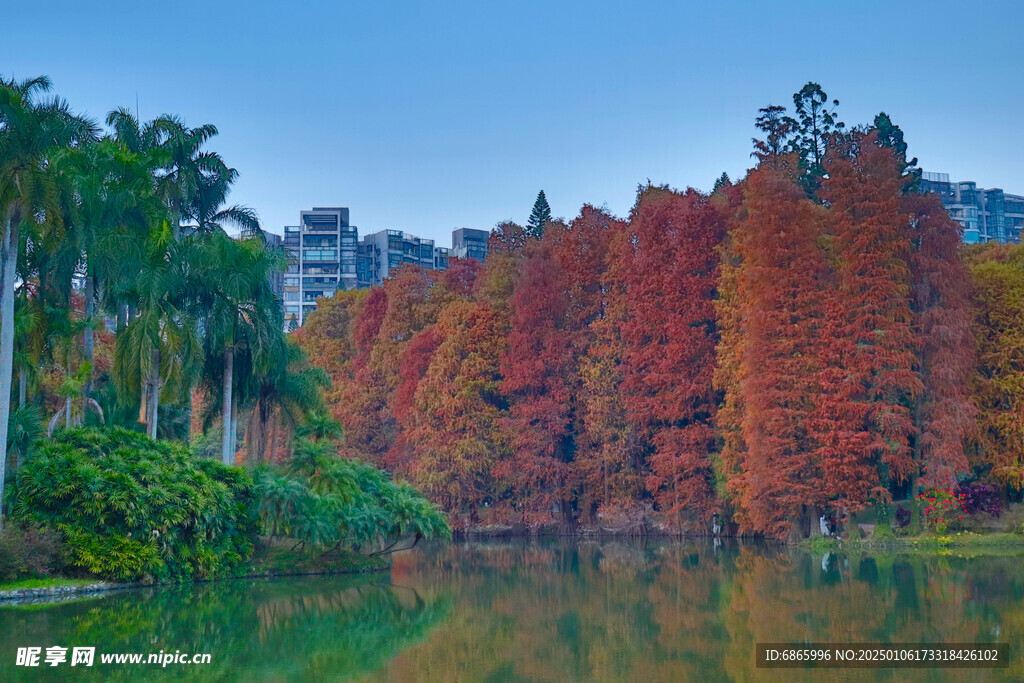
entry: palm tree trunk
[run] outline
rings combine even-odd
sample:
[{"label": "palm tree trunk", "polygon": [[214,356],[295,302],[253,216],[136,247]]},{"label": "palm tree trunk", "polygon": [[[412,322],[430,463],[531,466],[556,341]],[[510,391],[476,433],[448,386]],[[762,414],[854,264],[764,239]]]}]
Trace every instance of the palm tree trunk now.
[{"label": "palm tree trunk", "polygon": [[227,465],[234,465],[234,454],[231,448],[232,444],[231,433],[232,421],[231,416],[233,372],[233,348],[229,346],[225,351],[224,358],[223,381],[222,426],[222,462]]},{"label": "palm tree trunk", "polygon": [[0,529],[2,529],[3,497],[4,482],[6,473],[6,448],[10,414],[10,399],[13,375],[14,311],[14,284],[16,276],[16,266],[19,248],[18,222],[9,213],[0,258],[0,276],[2,280],[0,295],[0,414],[0,442],[4,454],[0,459]]},{"label": "palm tree trunk", "polygon": [[270,439],[269,452],[267,456],[267,461],[271,463],[276,462],[276,457],[278,441],[278,435],[280,427],[280,417],[275,410],[271,415],[272,423],[272,430]]},{"label": "palm tree trunk", "polygon": [[235,461],[238,448],[237,447],[237,434],[238,430],[237,409],[237,392],[232,391],[231,400],[231,453],[232,461]]},{"label": "palm tree trunk", "polygon": [[25,368],[23,367],[19,369],[19,407],[23,407],[25,405],[27,398],[27,376]]},{"label": "palm tree trunk", "polygon": [[84,421],[87,412],[94,376],[92,367],[94,358],[94,332],[91,321],[95,311],[95,274],[91,255],[87,254],[87,267],[85,287],[85,314],[87,322],[83,336],[84,360],[90,364],[89,375],[83,387],[82,398],[82,420]]},{"label": "palm tree trunk", "polygon": [[190,391],[189,426],[189,439],[190,443],[195,443],[197,438],[201,436],[203,431],[202,424],[202,417],[205,405],[206,395],[201,386],[193,386]]},{"label": "palm tree trunk", "polygon": [[150,379],[150,401],[151,401],[149,413],[148,431],[150,438],[156,439],[157,435],[159,402],[160,382],[159,361],[159,350],[152,351],[152,367]]},{"label": "palm tree trunk", "polygon": [[250,416],[250,421],[246,434],[246,445],[249,458],[254,466],[264,462],[268,439],[267,433],[271,410],[266,400],[260,400],[254,406]]},{"label": "palm tree trunk", "polygon": [[149,393],[149,377],[142,381],[139,409],[137,419],[137,423],[146,425],[148,435],[150,398]]}]

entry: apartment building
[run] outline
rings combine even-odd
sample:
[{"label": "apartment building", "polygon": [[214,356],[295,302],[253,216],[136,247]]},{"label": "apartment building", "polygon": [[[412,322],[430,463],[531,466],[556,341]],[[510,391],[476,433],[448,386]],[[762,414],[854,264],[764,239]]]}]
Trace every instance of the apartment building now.
[{"label": "apartment building", "polygon": [[1024,225],[1024,196],[1009,194],[998,188],[989,189],[979,188],[974,181],[951,182],[948,173],[923,172],[920,184],[920,191],[938,194],[951,217],[962,226],[964,242],[972,244],[994,241],[1001,243],[1019,243]]},{"label": "apartment building", "polygon": [[472,258],[483,262],[486,258],[490,231],[467,228],[460,228],[452,231],[452,246],[450,255],[459,258]]},{"label": "apartment building", "polygon": [[383,230],[366,235],[359,241],[357,228],[349,223],[349,209],[342,207],[316,207],[300,213],[299,225],[285,227],[283,239],[268,233],[268,242],[274,238],[282,242],[290,262],[280,285],[284,308],[285,330],[296,330],[315,308],[317,298],[332,296],[336,291],[370,287],[381,284],[403,265],[414,265],[426,270],[446,270],[451,258],[472,258],[483,261],[487,256],[488,231],[463,228],[452,231],[452,248],[437,247],[432,239],[422,238],[400,230]]},{"label": "apartment building", "polygon": [[380,284],[398,268],[405,264],[415,265],[426,270],[435,269],[435,248],[433,240],[414,236],[399,230],[382,230],[363,237],[361,244],[363,256],[368,258],[366,265],[367,270],[363,280],[365,287]]},{"label": "apartment building", "polygon": [[349,209],[344,207],[315,207],[300,213],[298,226],[285,226],[283,243],[289,258],[288,268],[284,276],[283,289],[285,329],[294,329],[301,326],[306,316],[316,308],[316,299],[332,295],[339,289],[355,289],[358,285],[357,263],[358,259],[358,229],[349,223]]}]

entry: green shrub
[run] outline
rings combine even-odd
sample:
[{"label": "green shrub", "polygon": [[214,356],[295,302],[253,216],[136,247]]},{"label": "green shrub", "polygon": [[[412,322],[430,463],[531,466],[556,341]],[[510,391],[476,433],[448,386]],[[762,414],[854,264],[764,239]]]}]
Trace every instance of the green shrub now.
[{"label": "green shrub", "polygon": [[63,566],[63,550],[59,533],[52,530],[33,525],[24,526],[9,524],[0,533],[0,582],[9,582],[27,578],[40,578],[59,571]]},{"label": "green shrub", "polygon": [[21,467],[12,498],[12,517],[58,529],[63,536],[69,563],[106,578],[125,581],[206,578],[225,573],[251,555],[258,525],[251,512],[252,479],[246,471],[195,457],[180,443],[155,440],[123,428],[70,430],[42,442],[32,458]]},{"label": "green shrub", "polygon": [[394,482],[387,474],[366,463],[337,457],[328,443],[299,439],[296,443],[295,455],[285,470],[265,467],[257,471],[255,478],[257,505],[265,532],[271,536],[291,538],[304,547],[327,548],[344,546],[359,550],[386,550],[394,547],[400,538],[450,538],[451,531],[444,514],[412,486],[404,482]]}]

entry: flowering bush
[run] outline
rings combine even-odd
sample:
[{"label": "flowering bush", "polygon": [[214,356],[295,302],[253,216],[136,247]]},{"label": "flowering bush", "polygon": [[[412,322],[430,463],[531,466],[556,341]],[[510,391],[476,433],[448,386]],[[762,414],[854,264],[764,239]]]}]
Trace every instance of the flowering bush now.
[{"label": "flowering bush", "polygon": [[963,493],[955,493],[949,489],[931,489],[920,494],[916,497],[918,502],[922,506],[927,526],[940,534],[946,532],[951,522],[964,520],[962,515],[966,514],[965,497]]},{"label": "flowering bush", "polygon": [[993,484],[973,483],[961,487],[961,492],[964,497],[965,511],[969,514],[974,514],[978,512],[984,512],[995,518],[999,517],[1002,511],[1002,501],[998,490]]}]

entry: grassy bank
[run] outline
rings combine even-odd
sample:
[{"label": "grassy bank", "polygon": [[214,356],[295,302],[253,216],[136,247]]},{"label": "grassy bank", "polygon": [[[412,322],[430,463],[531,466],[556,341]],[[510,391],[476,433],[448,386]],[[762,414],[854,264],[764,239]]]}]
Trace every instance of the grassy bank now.
[{"label": "grassy bank", "polygon": [[65,578],[61,577],[48,577],[44,578],[33,578],[4,583],[0,583],[0,592],[15,590],[42,589],[48,588],[71,587],[78,587],[97,583],[100,579]]},{"label": "grassy bank", "polygon": [[[349,551],[338,551],[322,554],[313,552],[302,553],[285,546],[264,544],[260,546],[250,559],[231,573],[213,580],[245,578],[270,578],[287,576],[316,575],[359,574],[389,570],[391,563],[389,556],[372,557]],[[41,608],[51,604],[67,604],[69,596],[81,596],[74,599],[88,599],[108,590],[154,586],[163,583],[187,583],[187,581],[171,581],[152,583],[120,583],[104,581],[98,578],[52,576],[44,578],[31,578],[0,584],[0,603],[0,607]],[[20,605],[16,602],[30,599],[30,604]]]},{"label": "grassy bank", "polygon": [[820,537],[804,540],[798,547],[814,552],[834,552],[840,550],[858,550],[943,552],[953,549],[983,552],[993,551],[1019,553],[1024,553],[1024,535],[1009,533],[977,533],[964,531],[945,534],[935,534],[927,533],[914,536],[886,536],[881,538],[859,539],[837,539]]}]

